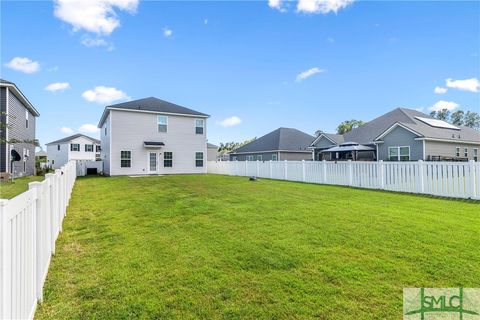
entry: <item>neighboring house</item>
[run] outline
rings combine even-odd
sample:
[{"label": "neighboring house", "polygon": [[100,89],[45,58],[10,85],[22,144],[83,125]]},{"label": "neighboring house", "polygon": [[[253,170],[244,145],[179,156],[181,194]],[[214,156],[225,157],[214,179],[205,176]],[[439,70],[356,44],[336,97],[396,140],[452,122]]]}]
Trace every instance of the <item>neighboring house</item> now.
[{"label": "neighboring house", "polygon": [[[0,128],[0,172],[13,174],[14,177],[31,175],[35,174],[35,142],[36,118],[40,114],[14,83],[0,79],[0,121],[2,125]],[[20,161],[13,162],[13,168],[11,163],[12,155],[11,157],[12,150],[16,151],[21,157]]]},{"label": "neighboring house", "polygon": [[218,146],[215,145],[210,143],[207,143],[207,161],[216,161],[219,154],[218,151]]},{"label": "neighboring house", "polygon": [[77,134],[51,142],[46,144],[47,148],[47,162],[49,166],[55,169],[59,168],[71,160],[89,160],[94,161],[100,159],[100,140],[81,134]]},{"label": "neighboring house", "polygon": [[275,161],[286,160],[312,160],[312,151],[308,148],[314,137],[297,129],[291,128],[279,128],[239,148],[230,153],[230,160],[246,161],[267,161],[271,160]]},{"label": "neighboring house", "polygon": [[104,111],[98,126],[101,130],[101,156],[104,166],[104,173],[111,176],[118,175],[176,174],[191,173],[206,173],[207,147],[207,141],[206,122],[209,115],[152,97],[148,98],[107,106]]},{"label": "neighboring house", "polygon": [[480,132],[465,126],[456,126],[429,116],[416,110],[397,108],[369,122],[342,135],[320,134],[309,147],[314,150],[315,160],[374,160],[397,161],[433,160],[440,161],[445,160],[454,161],[479,160],[480,138]]}]

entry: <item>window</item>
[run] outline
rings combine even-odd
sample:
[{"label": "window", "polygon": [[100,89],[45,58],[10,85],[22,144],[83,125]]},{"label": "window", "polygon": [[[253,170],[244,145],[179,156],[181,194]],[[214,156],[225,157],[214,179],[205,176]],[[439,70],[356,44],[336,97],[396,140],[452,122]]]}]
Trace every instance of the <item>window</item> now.
[{"label": "window", "polygon": [[248,155],[247,157],[246,155],[246,161],[253,161],[254,157],[252,155]]},{"label": "window", "polygon": [[272,161],[277,161],[277,154],[273,154],[272,157]]},{"label": "window", "polygon": [[26,128],[30,127],[29,126],[29,113],[27,109],[26,111]]},{"label": "window", "polygon": [[195,119],[195,133],[198,134],[203,134],[204,132],[204,119]]},{"label": "window", "polygon": [[86,144],[85,147],[85,152],[92,152],[94,151],[94,147],[93,144]]},{"label": "window", "polygon": [[468,148],[464,148],[464,157],[468,158]]},{"label": "window", "polygon": [[262,155],[257,155],[257,159],[258,161],[262,161]]},{"label": "window", "polygon": [[460,147],[456,147],[456,157],[460,157]]},{"label": "window", "polygon": [[80,144],[71,144],[71,151],[80,151]]},{"label": "window", "polygon": [[121,151],[121,168],[130,168],[131,166],[131,151]]},{"label": "window", "polygon": [[232,161],[237,161],[237,156],[233,156],[232,159]]},{"label": "window", "polygon": [[23,172],[26,172],[26,159],[27,153],[25,148],[23,148]]},{"label": "window", "polygon": [[410,148],[409,146],[405,146],[403,147],[389,147],[388,150],[388,160],[393,161],[409,161],[410,159]]},{"label": "window", "polygon": [[168,122],[168,118],[167,116],[159,115],[157,118],[158,132],[167,132]]},{"label": "window", "polygon": [[195,157],[196,163],[196,167],[203,167],[203,152],[196,152]]},{"label": "window", "polygon": [[57,145],[57,149],[59,152],[60,148],[60,144]]},{"label": "window", "polygon": [[101,150],[101,146],[100,145],[96,145],[96,152],[100,152]]},{"label": "window", "polygon": [[52,165],[54,165],[54,160],[52,160]]},{"label": "window", "polygon": [[165,152],[164,155],[164,167],[173,167],[173,153],[171,152]]},{"label": "window", "polygon": [[478,161],[478,148],[474,148],[473,151],[473,159],[474,161]]},{"label": "window", "polygon": [[105,131],[104,129],[105,133],[104,133],[106,137],[107,133],[107,126],[105,126]]}]

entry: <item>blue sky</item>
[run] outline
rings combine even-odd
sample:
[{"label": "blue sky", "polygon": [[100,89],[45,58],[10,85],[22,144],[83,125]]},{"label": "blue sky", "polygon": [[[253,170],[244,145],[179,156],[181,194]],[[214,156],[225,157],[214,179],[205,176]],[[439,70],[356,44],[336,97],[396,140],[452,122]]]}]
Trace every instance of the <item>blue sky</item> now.
[{"label": "blue sky", "polygon": [[37,138],[43,144],[80,130],[92,136],[99,136],[94,131],[105,105],[132,99],[154,96],[212,115],[207,126],[209,142],[239,141],[264,134],[281,126],[294,127],[312,134],[317,128],[332,133],[341,121],[349,119],[370,120],[396,107],[406,107],[426,111],[437,105],[480,112],[480,98],[478,83],[480,76],[480,2],[411,2],[328,0],[303,0],[299,2],[263,1],[234,2],[230,1],[192,2],[117,0],[95,0],[85,3],[69,3],[65,0],[54,2],[1,1],[1,77],[16,83],[41,113],[37,127]]}]

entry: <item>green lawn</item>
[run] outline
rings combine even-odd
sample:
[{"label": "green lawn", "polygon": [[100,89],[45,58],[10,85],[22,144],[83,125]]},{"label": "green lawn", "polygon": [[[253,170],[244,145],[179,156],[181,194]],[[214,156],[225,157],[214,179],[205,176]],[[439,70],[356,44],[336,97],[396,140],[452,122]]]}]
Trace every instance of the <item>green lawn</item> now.
[{"label": "green lawn", "polygon": [[9,182],[0,182],[0,199],[10,199],[28,190],[28,183],[35,181],[40,181],[44,180],[44,176],[27,176],[29,177],[16,178],[13,182],[7,181]]},{"label": "green lawn", "polygon": [[211,175],[178,175],[170,176],[135,178],[123,177],[78,179],[45,287],[43,303],[38,306],[36,319],[129,319],[133,318],[198,319],[398,319],[402,317],[402,288],[407,287],[480,287],[480,204],[471,202],[441,199],[395,193],[269,180],[250,182],[246,178]]}]

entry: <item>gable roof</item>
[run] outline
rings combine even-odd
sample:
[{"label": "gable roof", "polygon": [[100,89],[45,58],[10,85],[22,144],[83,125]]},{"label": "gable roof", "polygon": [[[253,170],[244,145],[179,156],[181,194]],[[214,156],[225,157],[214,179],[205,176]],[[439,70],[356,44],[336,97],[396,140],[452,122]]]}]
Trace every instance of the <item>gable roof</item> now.
[{"label": "gable roof", "polygon": [[74,134],[76,135],[69,136],[46,144],[46,145],[57,144],[65,143],[80,137],[83,137],[88,139],[95,143],[99,144],[101,143],[100,140],[87,136],[83,134]]},{"label": "gable roof", "polygon": [[239,148],[233,151],[232,154],[241,153],[272,151],[295,151],[310,152],[307,148],[310,144],[314,137],[299,130],[292,128],[285,128],[281,127]]},{"label": "gable roof", "polygon": [[141,111],[170,114],[176,114],[192,116],[205,117],[209,117],[209,115],[166,101],[153,97],[149,97],[147,98],[140,99],[122,103],[106,106],[102,116],[98,125],[98,128],[102,126],[110,110],[114,110]]},{"label": "gable roof", "polygon": [[390,132],[393,128],[399,126],[416,134],[419,139],[432,139],[445,140],[459,142],[476,142],[480,143],[480,132],[468,127],[462,126],[456,126],[458,129],[441,128],[430,125],[425,122],[418,119],[418,117],[422,118],[433,119],[432,117],[416,110],[401,108],[397,108],[389,112],[368,122],[364,125],[348,132],[343,135],[323,134],[318,137],[312,143],[312,147],[321,136],[325,136],[339,144],[345,141],[353,141],[357,143],[366,145],[374,143]]},{"label": "gable roof", "polygon": [[207,148],[211,148],[214,149],[212,148],[218,149],[218,146],[210,143],[207,143]]},{"label": "gable roof", "polygon": [[315,140],[312,141],[310,145],[312,147],[323,137],[324,137],[333,143],[338,145],[339,144],[344,142],[344,138],[343,135],[339,134],[332,134],[326,133],[322,133],[316,137]]},{"label": "gable roof", "polygon": [[40,117],[40,114],[36,109],[30,102],[16,85],[15,83],[2,79],[0,79],[0,87],[8,87],[11,91],[24,105],[30,112],[30,113],[36,117]]}]

